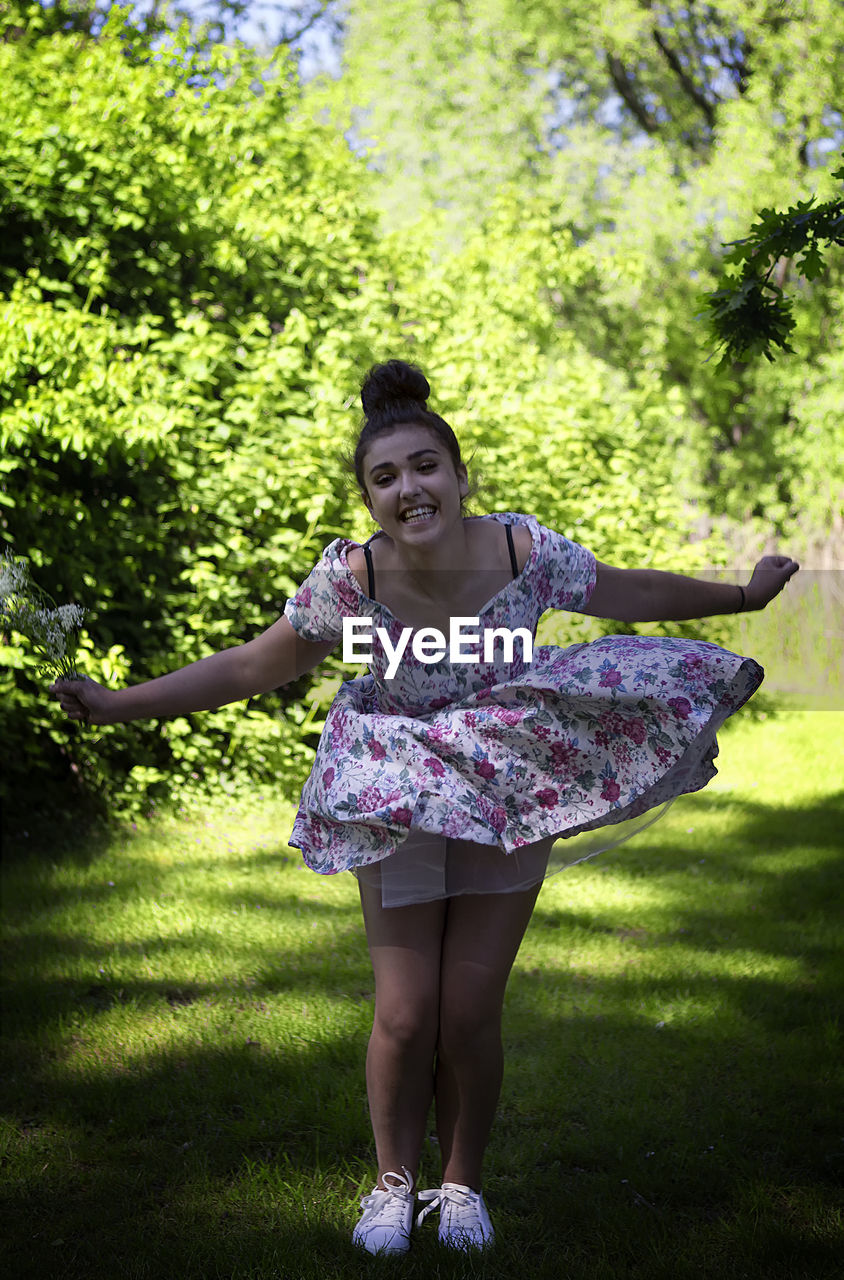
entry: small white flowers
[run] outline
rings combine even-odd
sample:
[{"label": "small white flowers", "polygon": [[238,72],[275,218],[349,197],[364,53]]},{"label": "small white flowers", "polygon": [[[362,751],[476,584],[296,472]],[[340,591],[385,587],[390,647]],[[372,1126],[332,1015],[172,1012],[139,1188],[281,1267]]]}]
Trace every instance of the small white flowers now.
[{"label": "small white flowers", "polygon": [[78,633],[86,612],[77,605],[71,604],[53,607],[54,602],[32,581],[25,560],[14,558],[7,549],[0,564],[0,626],[4,630],[15,631],[31,642],[43,659],[43,669],[55,678],[66,679],[78,678],[74,659],[78,642]]},{"label": "small white flowers", "polygon": [[4,604],[7,598],[26,592],[29,578],[25,565],[15,560],[7,549],[3,561],[0,565],[0,603]]}]

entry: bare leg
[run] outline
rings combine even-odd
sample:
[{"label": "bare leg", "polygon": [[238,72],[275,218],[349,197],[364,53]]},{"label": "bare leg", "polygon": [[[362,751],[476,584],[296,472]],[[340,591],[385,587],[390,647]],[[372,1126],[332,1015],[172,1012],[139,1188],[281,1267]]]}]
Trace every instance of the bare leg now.
[{"label": "bare leg", "polygon": [[443,1181],[459,1183],[480,1191],[482,1183],[482,1162],[499,1097],[503,1071],[501,1016],[506,984],[539,891],[539,884],[523,892],[481,895],[469,894],[449,899],[442,950],[439,1029],[436,1092],[437,1126],[443,1164]]},{"label": "bare leg", "polygon": [[376,1146],[380,1186],[385,1172],[400,1172],[403,1165],[416,1177],[434,1085],[433,1076],[438,1029],[440,971],[443,929],[447,905],[445,900],[387,909],[382,908],[380,890],[360,883],[360,891],[369,948],[375,977],[375,1015],[367,1056],[366,1075],[370,1114]]}]

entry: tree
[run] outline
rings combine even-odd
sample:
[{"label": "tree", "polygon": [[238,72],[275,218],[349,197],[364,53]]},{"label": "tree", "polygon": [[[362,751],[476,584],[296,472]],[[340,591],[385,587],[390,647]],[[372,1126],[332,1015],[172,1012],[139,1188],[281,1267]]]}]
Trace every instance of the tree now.
[{"label": "tree", "polygon": [[[497,189],[519,188],[526,219],[535,198],[555,204],[583,256],[582,287],[556,290],[556,317],[561,336],[572,330],[590,351],[631,380],[641,365],[658,371],[666,394],[678,395],[685,408],[683,467],[690,502],[744,526],[757,520],[784,530],[796,515],[793,431],[802,429],[799,379],[769,377],[766,368],[738,360],[716,364],[700,295],[717,291],[723,268],[722,243],[743,234],[756,209],[829,200],[828,177],[818,166],[826,149],[838,140],[839,104],[844,98],[844,65],[838,55],[840,7],[836,0],[803,0],[799,4],[746,0],[676,6],[643,0],[621,0],[591,9],[558,0],[399,1],[388,9],[350,0],[344,72],[339,80],[308,93],[315,107],[329,106],[367,156],[373,191],[390,224],[413,236],[413,225],[434,221],[442,228],[439,255],[475,232]],[[811,365],[825,349],[830,318],[840,311],[844,278],[833,257],[827,257],[824,272],[799,291],[801,355]],[[817,455],[818,477],[827,464]]]},{"label": "tree", "polygon": [[[128,0],[122,6],[103,0],[1,0],[0,11],[5,23],[4,36],[6,40],[16,39],[28,29],[37,28],[42,34],[75,32],[91,38],[98,37],[115,8],[122,8],[125,14],[124,25],[131,27],[151,46],[158,40],[182,27],[190,30],[192,39],[201,47],[234,39],[246,29],[246,24],[252,18],[251,33],[255,44],[256,26],[250,0],[154,0]],[[273,17],[258,24],[261,46],[268,50],[284,47],[297,55],[309,34],[319,31],[322,36],[336,42],[340,35],[339,0],[283,0],[268,7]]]},{"label": "tree", "polygon": [[[382,316],[374,218],[362,198],[360,168],[332,130],[308,122],[298,110],[299,91],[290,63],[215,44],[203,55],[184,42],[152,48],[115,13],[95,40],[83,33],[42,31],[37,21],[0,44],[0,74],[7,97],[0,125],[0,432],[0,529],[5,543],[33,560],[33,575],[56,600],[82,603],[92,611],[85,668],[94,676],[142,679],[202,656],[271,623],[343,517],[348,499],[335,447],[338,417],[368,356],[366,327],[351,322],[357,308]],[[77,776],[92,794],[144,796],[150,783],[187,777],[251,747],[250,767],[279,776],[302,776],[309,749],[287,725],[308,727],[315,715],[289,691],[283,717],[274,698],[193,721],[115,728],[97,745],[84,733],[69,737],[47,704],[30,655],[14,644],[4,650],[2,735],[9,758],[3,781],[13,795],[48,777]]]},{"label": "tree", "polygon": [[[388,7],[348,0],[342,77],[321,91],[345,124],[354,126],[361,145],[370,142],[373,161],[388,180],[399,177],[434,207],[459,204],[470,222],[499,181],[521,180],[534,185],[556,153],[576,146],[580,135],[599,139],[614,152],[616,143],[652,140],[667,150],[676,181],[706,163],[727,132],[757,117],[764,122],[793,173],[819,163],[818,143],[834,135],[836,114],[844,97],[844,66],[839,56],[840,6],[837,0],[719,0],[713,4],[675,5],[648,0],[617,0],[588,9],[572,0],[394,0]],[[388,196],[388,207],[399,218],[398,201]]]}]

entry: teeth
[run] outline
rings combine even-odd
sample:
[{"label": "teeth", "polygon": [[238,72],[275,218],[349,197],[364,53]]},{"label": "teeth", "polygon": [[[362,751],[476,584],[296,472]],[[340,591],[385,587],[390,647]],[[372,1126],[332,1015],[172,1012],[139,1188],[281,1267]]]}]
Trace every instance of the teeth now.
[{"label": "teeth", "polygon": [[409,523],[419,522],[434,514],[434,508],[430,507],[415,508],[404,514],[402,518],[404,522]]}]

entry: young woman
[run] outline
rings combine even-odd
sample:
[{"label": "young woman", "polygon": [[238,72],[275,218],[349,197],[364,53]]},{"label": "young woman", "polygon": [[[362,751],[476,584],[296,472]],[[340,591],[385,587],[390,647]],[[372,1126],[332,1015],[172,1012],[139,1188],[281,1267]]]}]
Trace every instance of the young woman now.
[{"label": "young woman", "polygon": [[[349,623],[372,644],[369,676],[344,683],[331,708],[290,841],[318,873],[352,870],[357,876],[377,995],[365,1073],[379,1174],[352,1238],[368,1252],[404,1252],[410,1247],[416,1173],[432,1098],[443,1167],[441,1187],[420,1192],[420,1220],[439,1207],[441,1241],[458,1249],[484,1248],[495,1238],[481,1191],[483,1162],[502,1077],[501,1012],[506,983],[543,879],[550,872],[617,842],[670,799],[703,786],[715,774],[716,730],[757,688],[764,674],[755,662],[704,642],[616,635],[568,648],[529,648],[540,616],[550,607],[624,621],[679,620],[765,607],[799,567],[784,555],[763,558],[746,586],[711,583],[649,569],[620,569],[596,562],[592,553],[521,513],[463,516],[470,481],[449,425],[427,408],[428,382],[416,367],[393,360],[372,369],[361,391],[365,418],[353,461],[362,498],[379,529],[364,547],[344,538],[333,541],[278,621],[253,640],[141,685],[112,691],[90,680],[57,683],[52,690],[69,717],[100,724],[197,712],[275,689],[315,667],[345,639]],[[463,645],[442,651],[446,636]]]}]

